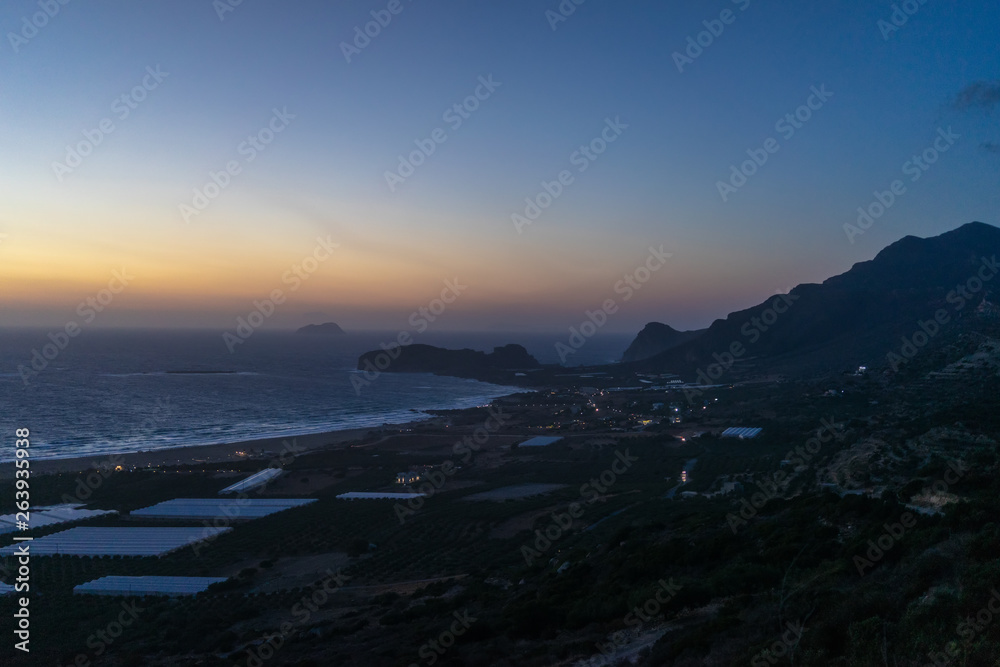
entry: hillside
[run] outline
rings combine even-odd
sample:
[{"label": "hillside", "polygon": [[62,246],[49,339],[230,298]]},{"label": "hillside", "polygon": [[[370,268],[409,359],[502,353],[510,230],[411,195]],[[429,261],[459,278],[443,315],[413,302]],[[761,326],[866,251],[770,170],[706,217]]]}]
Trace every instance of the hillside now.
[{"label": "hillside", "polygon": [[800,284],[785,295],[775,295],[762,303],[716,321],[700,336],[628,367],[649,372],[674,372],[691,377],[714,364],[722,364],[727,372],[835,372],[861,366],[887,365],[887,354],[902,347],[902,337],[920,332],[920,324],[941,316],[940,332],[948,330],[955,324],[986,316],[995,310],[998,290],[996,256],[1000,254],[1000,229],[981,223],[970,223],[934,238],[905,237],[882,250],[873,260],[854,265],[849,271],[818,284]]}]

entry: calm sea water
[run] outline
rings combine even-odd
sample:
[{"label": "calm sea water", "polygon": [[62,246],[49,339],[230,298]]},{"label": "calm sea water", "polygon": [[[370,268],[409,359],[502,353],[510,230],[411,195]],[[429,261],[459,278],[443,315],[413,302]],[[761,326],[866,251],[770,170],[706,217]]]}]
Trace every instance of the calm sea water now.
[{"label": "calm sea water", "polygon": [[[30,366],[33,351],[48,343],[47,331],[0,331],[0,461],[12,459],[14,430],[21,427],[31,428],[34,457],[57,458],[229,442],[403,422],[419,418],[425,410],[476,406],[518,390],[469,380],[421,374],[384,374],[357,393],[351,381],[359,355],[395,338],[396,332],[355,333],[333,338],[258,331],[231,355],[217,332],[84,331],[26,385],[17,370],[19,365]],[[488,351],[498,344],[520,343],[545,364],[558,362],[553,345],[560,335],[454,334],[425,332],[418,342],[453,348],[466,347]],[[592,339],[572,358],[573,364],[617,361],[631,337],[611,335]]]}]

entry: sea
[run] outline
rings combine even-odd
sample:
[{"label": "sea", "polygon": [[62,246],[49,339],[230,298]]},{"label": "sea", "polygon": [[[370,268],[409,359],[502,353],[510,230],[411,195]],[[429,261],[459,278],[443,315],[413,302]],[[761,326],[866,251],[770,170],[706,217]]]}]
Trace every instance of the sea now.
[{"label": "sea", "polygon": [[[359,355],[395,340],[399,332],[362,332],[330,337],[258,330],[231,354],[219,331],[86,330],[70,340],[41,371],[24,378],[18,367],[30,368],[35,351],[50,343],[49,330],[0,330],[0,462],[13,459],[15,429],[30,428],[33,458],[63,458],[156,450],[403,423],[427,416],[428,410],[474,407],[522,390],[470,380],[423,374],[382,374],[369,384],[352,384]],[[414,341],[454,349],[469,348],[489,352],[497,345],[520,343],[542,363],[559,363],[554,343],[566,340],[567,333],[530,334],[424,332]],[[597,333],[568,360],[573,366],[617,362],[633,336]]]}]

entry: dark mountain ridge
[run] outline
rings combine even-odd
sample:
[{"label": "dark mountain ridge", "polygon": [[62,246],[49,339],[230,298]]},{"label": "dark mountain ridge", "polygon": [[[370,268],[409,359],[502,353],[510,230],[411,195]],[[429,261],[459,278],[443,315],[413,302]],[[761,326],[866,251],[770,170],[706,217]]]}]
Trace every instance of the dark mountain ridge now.
[{"label": "dark mountain ridge", "polygon": [[729,368],[793,372],[798,369],[825,370],[876,363],[901,345],[901,337],[914,334],[921,322],[932,318],[943,308],[951,321],[974,317],[982,300],[998,292],[996,256],[1000,254],[1000,229],[977,221],[928,239],[907,236],[885,248],[872,260],[855,264],[849,271],[818,284],[800,284],[787,295],[776,295],[759,304],[716,321],[701,335],[645,360],[625,365],[630,368],[650,372],[673,372],[689,376],[715,363]]},{"label": "dark mountain ridge", "polygon": [[649,358],[696,338],[707,330],[678,331],[670,326],[659,322],[650,322],[642,329],[623,354],[622,361],[627,362],[638,361]]}]

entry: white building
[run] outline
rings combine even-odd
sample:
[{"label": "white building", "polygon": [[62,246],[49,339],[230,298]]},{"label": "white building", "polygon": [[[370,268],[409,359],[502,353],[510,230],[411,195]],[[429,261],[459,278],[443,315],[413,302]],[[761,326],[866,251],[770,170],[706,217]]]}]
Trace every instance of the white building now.
[{"label": "white building", "polygon": [[397,473],[396,483],[403,485],[416,483],[421,480],[421,474],[411,471],[409,472],[403,472]]}]

